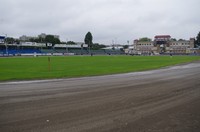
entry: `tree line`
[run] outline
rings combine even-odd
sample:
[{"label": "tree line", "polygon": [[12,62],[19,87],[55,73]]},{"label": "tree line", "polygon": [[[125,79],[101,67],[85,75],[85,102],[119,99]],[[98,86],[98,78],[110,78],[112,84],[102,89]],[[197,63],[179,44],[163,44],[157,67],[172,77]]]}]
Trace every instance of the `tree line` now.
[{"label": "tree line", "polygon": [[[29,42],[44,43],[51,43],[52,45],[59,44],[66,44],[73,45],[77,44],[73,41],[61,42],[59,38],[58,38],[53,35],[47,35],[43,38],[44,37],[32,38],[31,38],[27,41]],[[95,50],[100,49],[106,47],[105,45],[96,43],[93,43],[93,37],[91,32],[88,32],[85,36],[84,41],[86,45],[87,43],[90,48]],[[14,37],[7,37],[6,39],[6,43],[10,44],[17,43],[15,44],[20,44],[21,40],[13,38]]]},{"label": "tree line", "polygon": [[[77,44],[73,41],[63,42],[61,42],[59,38],[58,38],[53,35],[46,35],[46,37],[44,38],[40,37],[36,38],[32,38],[28,41],[30,42],[45,43],[52,43],[53,45],[58,44]],[[84,40],[85,44],[89,44],[87,45],[92,49],[98,49],[106,47],[105,45],[96,43],[93,43],[93,37],[91,32],[88,32],[85,36]],[[11,37],[7,37],[6,39],[6,43],[10,44],[15,43],[19,44],[20,42],[20,40],[19,39],[15,39]],[[196,37],[195,40],[195,47],[199,47],[200,45],[200,32],[199,32]],[[138,41],[150,41],[152,40],[146,37],[144,38],[142,38]],[[176,40],[175,38],[174,40]]]}]

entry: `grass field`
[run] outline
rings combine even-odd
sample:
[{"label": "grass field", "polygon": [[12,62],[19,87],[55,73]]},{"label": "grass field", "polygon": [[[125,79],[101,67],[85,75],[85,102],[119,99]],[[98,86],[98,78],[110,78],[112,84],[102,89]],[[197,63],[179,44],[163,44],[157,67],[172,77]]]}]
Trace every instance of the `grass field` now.
[{"label": "grass field", "polygon": [[80,77],[87,76],[104,75],[109,74],[124,73],[137,71],[141,71],[159,68],[172,65],[189,62],[196,60],[200,60],[200,56],[173,56],[171,59],[170,56],[92,56],[94,57],[86,56],[68,56],[66,57],[50,57],[50,62],[48,61],[48,57],[26,57],[0,58],[0,81],[19,80],[45,79],[54,78],[61,78]]}]

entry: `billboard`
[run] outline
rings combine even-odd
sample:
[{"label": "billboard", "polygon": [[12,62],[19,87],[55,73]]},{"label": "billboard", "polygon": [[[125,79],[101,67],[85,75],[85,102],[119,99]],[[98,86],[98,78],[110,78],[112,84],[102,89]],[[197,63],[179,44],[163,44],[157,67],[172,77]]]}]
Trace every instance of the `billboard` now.
[{"label": "billboard", "polygon": [[0,36],[0,44],[5,42],[5,36]]}]

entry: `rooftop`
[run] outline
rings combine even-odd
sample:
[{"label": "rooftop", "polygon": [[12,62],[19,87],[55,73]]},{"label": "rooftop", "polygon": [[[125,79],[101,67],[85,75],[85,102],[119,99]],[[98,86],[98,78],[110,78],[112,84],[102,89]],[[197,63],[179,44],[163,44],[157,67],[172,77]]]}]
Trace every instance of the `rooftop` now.
[{"label": "rooftop", "polygon": [[169,35],[157,35],[153,38],[171,38],[171,36]]}]

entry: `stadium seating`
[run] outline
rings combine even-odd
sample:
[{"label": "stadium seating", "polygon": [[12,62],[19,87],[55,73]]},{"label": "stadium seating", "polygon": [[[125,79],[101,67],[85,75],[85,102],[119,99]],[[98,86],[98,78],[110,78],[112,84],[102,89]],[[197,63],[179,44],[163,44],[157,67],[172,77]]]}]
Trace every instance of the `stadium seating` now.
[{"label": "stadium seating", "polygon": [[19,54],[24,54],[37,53],[41,53],[41,51],[37,49],[8,49],[7,52],[4,48],[4,50],[0,50],[0,53],[5,54],[9,53],[7,54],[14,54],[12,55]]},{"label": "stadium seating", "polygon": [[93,54],[101,55],[105,55],[107,53],[103,50],[91,50],[89,51]]},{"label": "stadium seating", "polygon": [[106,49],[105,52],[110,55],[115,55],[124,54],[124,52],[120,50],[108,49]]},{"label": "stadium seating", "polygon": [[8,53],[10,55],[27,54],[32,54],[37,53],[45,55],[52,54],[58,54],[56,53],[63,55],[66,53],[72,53],[76,55],[87,55],[91,54],[96,55],[117,55],[124,54],[124,52],[120,50],[112,49],[107,50],[103,49],[96,50],[90,49],[91,50],[84,48],[85,49],[77,48],[67,48],[69,49],[63,48],[58,48],[50,49],[46,48],[30,47],[25,47],[9,46],[6,52],[6,48],[3,44],[1,47],[0,45],[0,54],[3,55],[4,55]]}]

